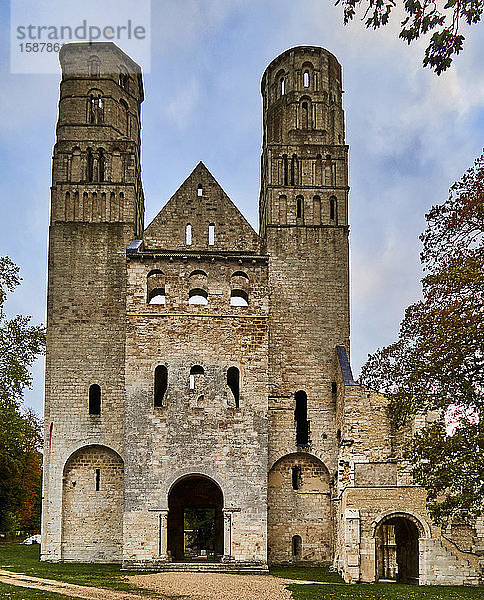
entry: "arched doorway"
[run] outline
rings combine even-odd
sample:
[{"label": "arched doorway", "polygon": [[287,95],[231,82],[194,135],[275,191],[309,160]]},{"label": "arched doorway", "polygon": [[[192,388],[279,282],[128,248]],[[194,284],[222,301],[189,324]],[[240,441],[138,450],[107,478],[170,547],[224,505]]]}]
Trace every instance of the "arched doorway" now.
[{"label": "arched doorway", "polygon": [[376,560],[377,580],[393,580],[399,583],[419,584],[419,530],[413,519],[405,516],[389,516],[379,524],[375,532],[376,546]]},{"label": "arched doorway", "polygon": [[221,490],[215,482],[207,477],[200,475],[185,476],[175,483],[169,494],[168,501],[167,546],[173,560],[178,561],[220,561],[223,555],[223,495]]}]

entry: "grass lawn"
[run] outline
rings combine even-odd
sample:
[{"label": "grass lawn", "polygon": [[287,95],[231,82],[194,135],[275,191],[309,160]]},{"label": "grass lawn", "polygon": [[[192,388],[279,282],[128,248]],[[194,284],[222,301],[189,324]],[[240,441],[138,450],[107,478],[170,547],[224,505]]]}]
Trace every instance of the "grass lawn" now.
[{"label": "grass lawn", "polygon": [[339,575],[331,571],[326,567],[307,568],[303,567],[281,567],[271,569],[271,574],[289,579],[326,582],[322,585],[314,584],[294,584],[287,586],[293,593],[294,600],[478,600],[484,600],[484,588],[480,587],[444,586],[422,586],[387,584],[345,584]]},{"label": "grass lawn", "polygon": [[[38,577],[57,580],[75,584],[114,589],[122,591],[141,591],[126,581],[126,573],[120,571],[120,565],[108,565],[73,563],[48,563],[39,561],[40,545],[25,546],[11,543],[0,544],[0,568]],[[61,596],[52,593],[52,598]],[[23,596],[27,598],[36,598],[36,596]],[[40,594],[37,598],[44,598]],[[11,597],[16,599],[17,595]]]},{"label": "grass lawn", "polygon": [[[295,600],[478,600],[484,600],[484,589],[475,587],[445,586],[413,586],[390,584],[367,584],[345,585],[337,573],[332,572],[326,567],[305,568],[301,567],[282,567],[271,569],[271,574],[289,579],[326,582],[322,584],[289,584]],[[40,545],[25,546],[11,543],[0,545],[0,568],[35,576],[77,584],[145,594],[156,597],[155,593],[140,589],[128,583],[125,572],[121,572],[119,565],[105,565],[74,563],[48,563],[39,561]],[[0,584],[0,598],[8,600],[64,600],[68,597],[59,594]]]},{"label": "grass lawn", "polygon": [[287,587],[292,591],[294,600],[475,600],[484,598],[484,589],[475,587],[445,586],[415,586],[391,584],[374,584],[336,585],[319,585],[315,584],[301,585],[294,584]]},{"label": "grass lawn", "polygon": [[331,572],[327,566],[315,567],[294,567],[291,566],[287,567],[271,567],[270,571],[271,575],[289,579],[312,581],[318,581],[344,584],[343,580],[337,572],[332,571]]},{"label": "grass lawn", "polygon": [[0,583],[0,597],[3,600],[72,600],[72,598],[67,596],[54,593],[13,586]]}]

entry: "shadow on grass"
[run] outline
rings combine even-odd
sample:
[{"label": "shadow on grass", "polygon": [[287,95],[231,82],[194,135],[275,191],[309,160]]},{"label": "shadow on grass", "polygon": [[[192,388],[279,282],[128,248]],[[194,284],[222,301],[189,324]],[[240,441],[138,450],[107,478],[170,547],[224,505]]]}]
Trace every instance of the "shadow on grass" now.
[{"label": "shadow on grass", "polygon": [[391,584],[345,584],[339,574],[334,572],[324,567],[273,567],[270,571],[272,575],[288,579],[323,582],[323,585],[313,584],[292,584],[287,587],[293,594],[294,600],[455,600],[484,600],[484,589],[480,587],[448,586],[420,586]]},{"label": "shadow on grass", "polygon": [[41,578],[52,579],[74,584],[113,589],[115,590],[141,593],[140,589],[128,583],[125,572],[121,572],[120,565],[106,564],[60,563],[54,563],[40,562],[40,545],[24,546],[12,543],[0,544],[0,568]]},{"label": "shadow on grass", "polygon": [[331,571],[327,566],[313,567],[270,567],[270,574],[279,577],[290,579],[309,581],[313,581],[333,583],[343,583],[343,580],[337,572]]},{"label": "shadow on grass", "polygon": [[389,584],[364,584],[324,585],[310,584],[304,585],[292,584],[287,587],[292,592],[294,600],[455,600],[475,600],[484,598],[483,588],[474,587],[446,586],[421,586]]},{"label": "shadow on grass", "polygon": [[67,596],[55,593],[13,586],[1,583],[0,584],[0,597],[3,600],[72,600],[72,598]]}]

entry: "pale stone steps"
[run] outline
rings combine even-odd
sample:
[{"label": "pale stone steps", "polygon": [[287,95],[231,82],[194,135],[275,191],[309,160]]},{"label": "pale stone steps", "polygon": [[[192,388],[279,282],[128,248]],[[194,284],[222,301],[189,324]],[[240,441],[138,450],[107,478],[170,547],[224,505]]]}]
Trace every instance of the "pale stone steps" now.
[{"label": "pale stone steps", "polygon": [[263,564],[243,563],[210,563],[188,562],[167,562],[165,563],[151,566],[131,564],[128,568],[124,567],[121,570],[131,570],[155,572],[210,572],[236,574],[269,574],[268,566]]}]

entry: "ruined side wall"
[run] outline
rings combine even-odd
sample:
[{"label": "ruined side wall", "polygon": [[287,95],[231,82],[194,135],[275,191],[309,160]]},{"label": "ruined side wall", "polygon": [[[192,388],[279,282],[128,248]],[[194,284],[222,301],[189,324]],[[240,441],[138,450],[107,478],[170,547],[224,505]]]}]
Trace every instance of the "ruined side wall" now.
[{"label": "ruined side wall", "polygon": [[[338,398],[337,422],[341,435],[339,454],[338,483],[338,499],[335,505],[336,513],[337,542],[335,556],[335,565],[342,573],[346,581],[353,582],[357,581],[372,582],[378,577],[377,566],[378,538],[375,533],[378,525],[386,519],[398,518],[413,522],[419,531],[418,550],[419,578],[420,584],[448,585],[453,584],[477,584],[479,580],[479,557],[473,552],[462,552],[443,535],[440,527],[433,526],[426,508],[426,490],[413,484],[409,474],[409,466],[402,458],[405,442],[409,440],[418,422],[397,431],[395,437],[391,424],[387,397],[359,385],[344,385],[343,392]],[[456,530],[455,535],[460,534],[460,543],[466,543],[472,551],[477,548],[468,530]]]}]

